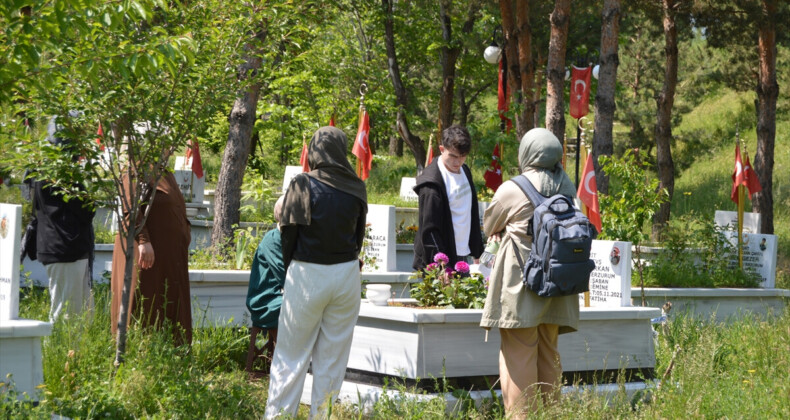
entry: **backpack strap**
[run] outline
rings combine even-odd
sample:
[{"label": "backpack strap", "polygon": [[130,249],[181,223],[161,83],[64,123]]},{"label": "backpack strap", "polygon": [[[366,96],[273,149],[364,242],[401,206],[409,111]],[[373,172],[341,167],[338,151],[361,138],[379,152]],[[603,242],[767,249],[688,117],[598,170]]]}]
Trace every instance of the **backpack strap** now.
[{"label": "backpack strap", "polygon": [[540,204],[546,200],[546,197],[540,194],[528,178],[525,175],[521,174],[510,179],[515,183],[516,183],[532,203],[534,207],[538,207]]}]

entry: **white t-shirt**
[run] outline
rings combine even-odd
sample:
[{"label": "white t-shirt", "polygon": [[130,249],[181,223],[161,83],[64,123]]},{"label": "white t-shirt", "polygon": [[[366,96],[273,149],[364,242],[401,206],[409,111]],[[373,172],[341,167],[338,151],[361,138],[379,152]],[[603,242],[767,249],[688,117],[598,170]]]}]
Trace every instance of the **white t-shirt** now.
[{"label": "white t-shirt", "polygon": [[469,245],[469,240],[472,222],[472,191],[463,169],[457,174],[450,172],[445,166],[440,158],[438,166],[443,178],[446,188],[446,192],[448,196],[453,225],[455,239],[456,253],[459,256],[466,256],[472,254]]}]

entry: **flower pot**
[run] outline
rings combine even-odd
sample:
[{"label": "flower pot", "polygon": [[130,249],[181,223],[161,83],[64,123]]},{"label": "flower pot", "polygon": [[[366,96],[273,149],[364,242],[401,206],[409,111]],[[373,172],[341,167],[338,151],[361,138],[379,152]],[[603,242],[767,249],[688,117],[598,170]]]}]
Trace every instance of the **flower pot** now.
[{"label": "flower pot", "polygon": [[379,306],[387,306],[388,302],[390,298],[391,290],[391,286],[388,284],[367,284],[365,297],[372,303]]}]

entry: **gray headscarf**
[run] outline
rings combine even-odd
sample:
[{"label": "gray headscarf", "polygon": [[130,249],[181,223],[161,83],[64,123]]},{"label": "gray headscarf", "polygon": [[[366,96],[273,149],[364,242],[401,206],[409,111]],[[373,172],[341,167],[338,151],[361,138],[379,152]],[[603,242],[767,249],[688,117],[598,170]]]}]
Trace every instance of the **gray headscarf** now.
[{"label": "gray headscarf", "polygon": [[367,205],[366,187],[364,182],[357,176],[347,159],[347,137],[343,131],[334,127],[322,127],[315,132],[311,140],[308,150],[308,161],[311,171],[294,177],[285,196],[280,223],[281,226],[298,224],[309,225],[311,220],[309,178],[315,179],[334,188],[345,192],[358,198]]},{"label": "gray headscarf", "polygon": [[563,150],[560,142],[552,132],[544,128],[534,128],[527,132],[521,139],[518,152],[520,169],[522,173],[527,175],[541,194],[546,195],[561,194],[573,197],[576,191],[575,187],[561,166],[561,162]]}]

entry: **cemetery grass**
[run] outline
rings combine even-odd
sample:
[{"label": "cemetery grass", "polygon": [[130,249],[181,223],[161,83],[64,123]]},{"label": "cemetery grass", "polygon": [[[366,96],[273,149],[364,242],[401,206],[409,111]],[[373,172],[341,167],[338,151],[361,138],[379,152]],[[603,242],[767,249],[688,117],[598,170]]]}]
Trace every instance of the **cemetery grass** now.
[{"label": "cemetery grass", "polygon": [[[92,317],[57,322],[50,337],[43,339],[44,377],[39,404],[1,402],[0,409],[1,418],[49,418],[54,413],[72,418],[262,418],[267,394],[267,380],[250,380],[242,368],[249,336],[246,328],[223,326],[196,329],[192,349],[173,347],[166,332],[130,330],[126,363],[113,375],[114,342],[110,334],[108,289],[106,285],[96,287],[96,311]],[[649,381],[647,390],[630,397],[621,391],[607,398],[589,391],[565,394],[559,404],[540,408],[533,418],[543,419],[612,418],[790,418],[790,352],[790,309],[761,320],[748,318],[728,324],[717,324],[712,321],[676,316],[665,328],[657,326],[656,353],[656,376],[662,379],[660,389],[655,381]],[[446,418],[443,401],[437,400],[423,401],[393,397],[382,397],[371,412],[360,414],[356,405],[344,404],[333,407],[333,418],[346,419],[441,419]],[[457,418],[486,419],[504,419],[501,405],[493,399],[476,408],[463,398],[465,392],[451,388],[437,378],[439,388],[460,397]],[[49,304],[46,289],[25,289],[20,302],[20,317],[46,320]],[[301,406],[298,417],[307,418],[308,407]],[[389,386],[391,390],[410,391],[400,386]]]}]

